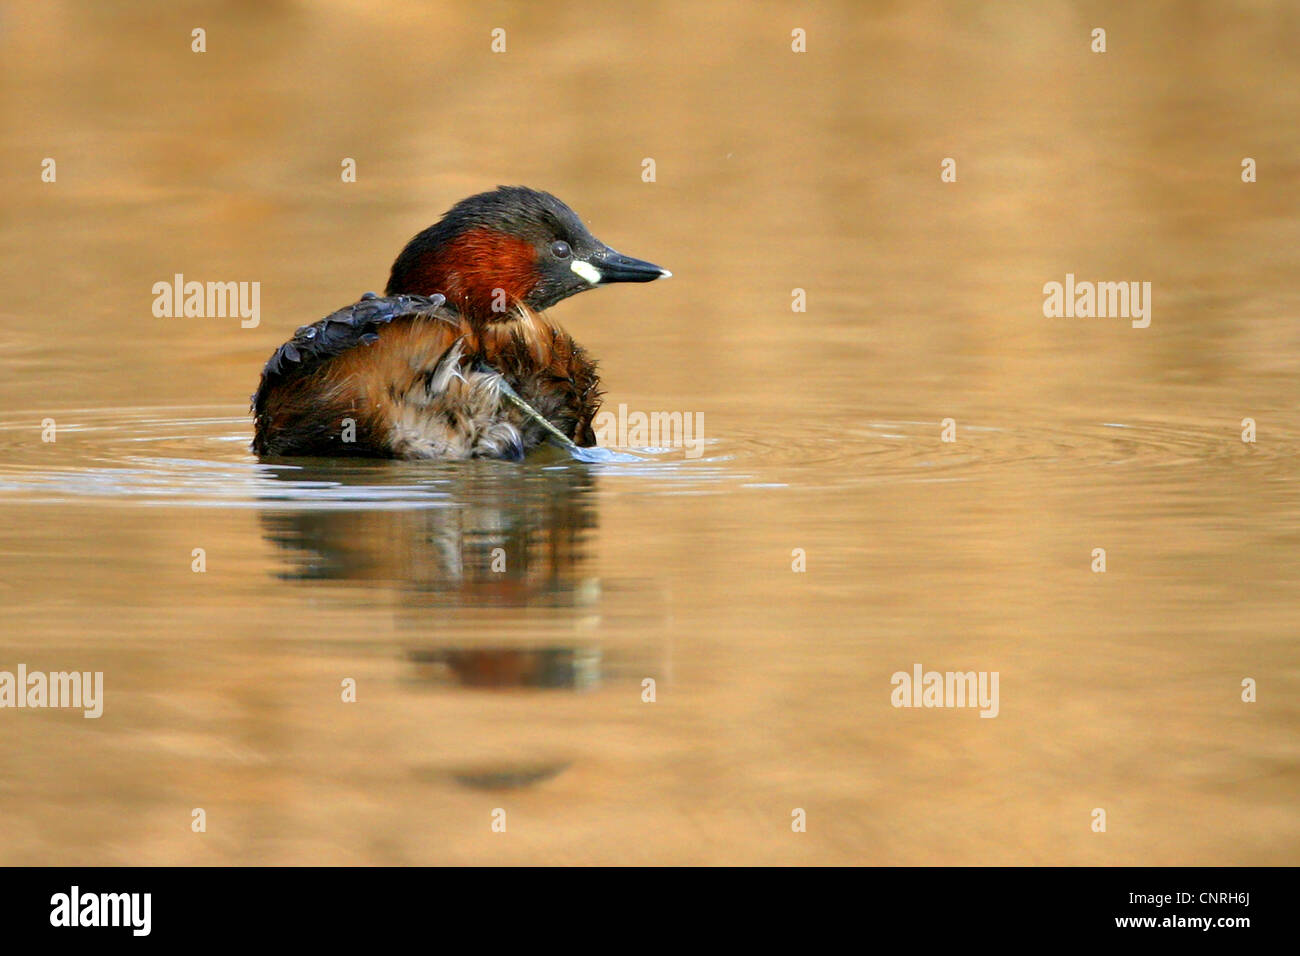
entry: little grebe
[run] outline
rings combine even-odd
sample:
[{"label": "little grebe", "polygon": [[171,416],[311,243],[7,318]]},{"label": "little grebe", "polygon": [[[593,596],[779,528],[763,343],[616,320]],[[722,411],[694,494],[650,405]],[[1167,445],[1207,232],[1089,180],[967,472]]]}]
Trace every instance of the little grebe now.
[{"label": "little grebe", "polygon": [[394,262],[384,298],[371,293],[313,325],[304,326],[268,360],[251,406],[256,419],[252,450],[260,456],[357,456],[413,459],[518,458],[550,437],[584,447],[596,444],[592,425],[601,397],[595,363],[572,338],[540,311],[587,288],[615,282],[646,282],[671,274],[658,266],[617,253],[592,236],[572,209],[550,194],[522,187],[502,187],[460,201],[437,223],[414,237]]}]

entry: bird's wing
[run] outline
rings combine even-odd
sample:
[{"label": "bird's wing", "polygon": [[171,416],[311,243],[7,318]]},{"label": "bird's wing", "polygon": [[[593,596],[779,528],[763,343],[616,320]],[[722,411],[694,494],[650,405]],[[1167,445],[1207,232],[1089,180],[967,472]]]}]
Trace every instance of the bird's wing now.
[{"label": "bird's wing", "polygon": [[292,339],[279,347],[267,362],[257,391],[251,401],[255,427],[252,450],[259,455],[358,455],[387,457],[396,454],[390,440],[397,399],[408,391],[416,377],[429,374],[462,333],[459,317],[444,307],[444,296],[397,295],[381,297],[369,292],[358,301],[313,324],[299,328]]},{"label": "bird's wing", "polygon": [[255,416],[264,410],[266,398],[272,389],[286,380],[310,373],[324,362],[360,345],[370,345],[378,341],[378,330],[397,319],[411,317],[440,318],[456,329],[458,322],[440,311],[446,299],[441,294],[430,297],[403,295],[380,297],[373,293],[366,293],[358,301],[335,312],[318,322],[298,328],[292,338],[277,349],[265,364],[258,390],[252,397],[251,406]]}]

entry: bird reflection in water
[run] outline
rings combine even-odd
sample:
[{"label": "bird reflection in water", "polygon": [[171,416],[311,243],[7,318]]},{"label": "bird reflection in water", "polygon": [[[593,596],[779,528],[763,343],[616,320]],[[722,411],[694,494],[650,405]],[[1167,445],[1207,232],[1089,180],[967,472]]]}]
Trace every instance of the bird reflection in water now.
[{"label": "bird reflection in water", "polygon": [[583,576],[587,539],[597,522],[594,504],[595,478],[585,466],[529,468],[483,461],[436,465],[411,465],[383,462],[341,465],[329,462],[306,464],[299,458],[293,468],[269,471],[275,478],[301,487],[308,483],[339,486],[341,493],[356,489],[355,496],[340,495],[330,506],[262,512],[266,538],[294,555],[284,578],[347,581],[388,585],[444,606],[566,606],[583,603],[594,583]]},{"label": "bird reflection in water", "polygon": [[[356,509],[336,500],[330,506],[261,511],[265,537],[285,552],[289,565],[280,575],[292,581],[366,583],[373,599],[380,590],[392,595],[396,624],[405,641],[400,651],[415,685],[427,689],[527,693],[589,690],[613,677],[630,681],[662,672],[651,649],[622,646],[608,651],[601,637],[602,586],[588,565],[588,543],[597,525],[596,477],[587,466],[569,463],[540,467],[473,461],[443,465],[423,464],[308,462],[298,458],[291,467],[269,471],[279,480],[302,488],[305,482],[356,490]],[[554,776],[568,766],[569,756],[542,759],[521,755],[519,760],[479,762],[472,758],[443,772],[465,786],[493,789],[527,786]]]}]

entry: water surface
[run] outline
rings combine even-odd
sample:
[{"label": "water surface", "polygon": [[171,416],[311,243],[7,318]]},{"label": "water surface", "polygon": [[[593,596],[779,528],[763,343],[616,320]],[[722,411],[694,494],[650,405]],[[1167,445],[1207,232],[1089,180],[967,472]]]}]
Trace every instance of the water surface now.
[{"label": "water surface", "polygon": [[[1297,860],[1300,523],[1297,287],[1298,19],[1287,5],[1113,4],[861,5],[646,4],[594,23],[582,8],[271,3],[217,8],[58,2],[0,8],[0,152],[6,215],[0,221],[0,669],[103,670],[107,701],[98,721],[67,711],[0,711],[0,863],[453,863],[1294,864]],[[611,406],[704,414],[700,455],[669,447],[624,447],[634,460],[579,464],[554,453],[517,463],[257,462],[245,404],[263,360],[295,329],[380,286],[402,243],[464,194],[514,181],[549,189],[574,205],[604,241],[672,269],[669,282],[596,291],[553,312],[601,361]],[[914,666],[1000,673],[1000,714],[892,708],[890,675]],[[1042,286],[1065,277],[1152,282],[1153,321],[1044,318]],[[151,287],[173,277],[261,282],[261,321],[153,317]],[[1108,28],[1110,52],[1088,52],[1094,25]],[[206,25],[208,53],[189,52],[189,30]],[[507,27],[508,53],[490,53],[492,27]],[[1258,160],[1259,182],[1240,182],[1243,156]],[[808,30],[808,53],[789,51],[794,26]],[[339,181],[342,158],[358,160],[357,183]],[[39,181],[44,156],[57,158],[57,183]],[[952,156],[959,181],[940,182],[940,160]],[[1241,702],[1242,679],[1258,681],[1258,702]],[[507,811],[507,834],[490,831],[493,809]]]}]

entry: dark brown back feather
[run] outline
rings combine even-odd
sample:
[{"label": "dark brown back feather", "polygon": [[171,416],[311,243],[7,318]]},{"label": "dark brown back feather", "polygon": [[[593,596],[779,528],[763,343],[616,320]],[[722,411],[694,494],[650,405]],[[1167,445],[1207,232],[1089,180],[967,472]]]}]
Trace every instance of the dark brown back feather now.
[{"label": "dark brown back feather", "polygon": [[454,329],[460,326],[454,314],[443,308],[445,300],[441,294],[430,297],[407,295],[381,297],[369,292],[358,301],[315,323],[297,328],[294,337],[277,349],[265,364],[257,392],[251,397],[251,409],[255,418],[255,434],[252,449],[257,455],[352,455],[383,458],[389,454],[380,435],[366,433],[365,422],[359,419],[357,442],[342,443],[335,412],[366,412],[360,408],[332,409],[312,387],[316,372],[330,360],[356,347],[377,343],[380,329],[398,319],[417,316],[441,319]]},{"label": "dark brown back feather", "polygon": [[[388,457],[403,455],[393,445],[394,423],[402,419],[403,405],[422,388],[454,344],[461,343],[456,354],[466,369],[490,370],[503,376],[527,403],[580,446],[596,444],[591,422],[601,403],[595,364],[568,334],[525,308],[511,321],[472,323],[445,305],[443,296],[392,295],[383,298],[369,294],[360,301],[298,331],[267,361],[257,393],[251,398],[256,427],[252,450],[261,457],[294,455]],[[520,420],[523,433],[520,454],[546,440],[542,427]],[[352,441],[343,441],[343,423],[350,418],[356,431]]]}]

